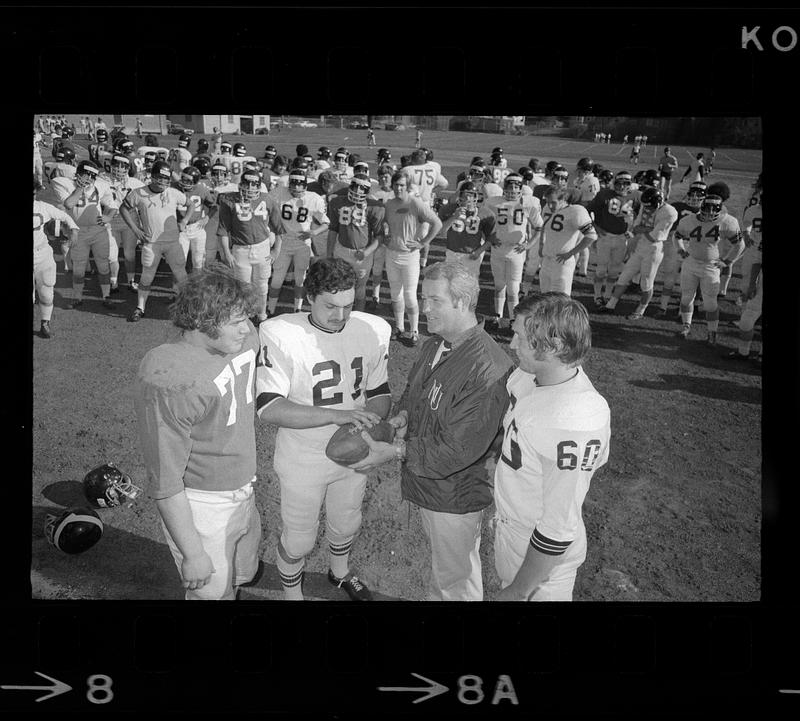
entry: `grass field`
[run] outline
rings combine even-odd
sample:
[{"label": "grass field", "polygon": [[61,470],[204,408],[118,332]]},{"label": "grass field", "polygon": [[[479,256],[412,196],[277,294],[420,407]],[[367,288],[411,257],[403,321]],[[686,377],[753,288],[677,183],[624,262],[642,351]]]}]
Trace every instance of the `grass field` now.
[{"label": "grass field", "polygon": [[[634,325],[624,317],[635,306],[636,296],[625,295],[615,315],[596,315],[592,309],[591,266],[589,279],[576,278],[572,294],[590,308],[594,347],[584,369],[612,409],[612,437],[610,462],[595,475],[584,506],[589,555],[577,578],[575,600],[755,601],[761,593],[761,370],[754,365],[732,363],[720,356],[734,346],[739,280],[734,276],[727,299],[720,300],[720,348],[705,345],[702,314],[696,314],[691,338],[684,343],[675,338],[677,322],[646,317]],[[182,597],[175,567],[163,540],[152,500],[141,498],[133,507],[101,511],[106,530],[101,543],[79,557],[64,556],[48,545],[41,532],[44,514],[79,500],[81,477],[94,466],[112,459],[141,483],[145,475],[137,444],[130,386],[144,352],[175,335],[166,315],[171,278],[165,265],[157,275],[146,318],[136,325],[125,323],[136,299],[123,293],[110,311],[102,307],[95,278],[86,284],[84,310],[68,311],[71,277],[63,272],[59,248],[54,244],[58,270],[52,340],[44,340],[33,334],[34,382],[33,542],[32,573],[35,598],[173,599]],[[364,522],[353,551],[353,565],[380,599],[423,599],[431,558],[418,516],[400,501],[398,469],[388,464],[370,478],[364,503]],[[635,169],[628,161],[630,146],[602,145],[560,138],[424,131],[423,145],[432,149],[451,183],[474,155],[488,156],[492,147],[501,146],[514,170],[533,158],[559,160],[572,171],[579,157],[588,156],[612,170]],[[257,497],[262,516],[265,573],[256,586],[242,594],[245,599],[279,599],[280,588],[274,564],[279,531],[279,489],[272,465],[273,427],[256,426],[259,458]],[[236,136],[258,157],[269,142],[291,158],[298,143],[306,143],[314,156],[319,145],[346,146],[374,166],[376,148],[366,148],[366,131],[292,128],[268,136]],[[740,218],[761,165],[761,151],[718,148],[712,180],[725,180],[731,188],[728,210]],[[320,543],[307,561],[306,595],[312,599],[342,599],[326,582],[327,552]],[[417,351],[393,342],[390,351],[390,387],[398,398]],[[377,147],[388,147],[395,162],[414,147],[414,130],[402,132],[376,131]],[[490,512],[486,517],[482,547],[486,599],[491,600],[499,587],[493,566]],[[709,148],[670,146],[681,163],[671,197],[680,200],[687,185],[677,183],[690,157]],[[482,269],[480,312],[490,311],[492,279],[487,258]],[[642,148],[639,169],[655,167],[663,146]],[[387,285],[384,281],[382,316],[391,320]],[[435,242],[429,262],[443,259],[443,245]],[[280,308],[288,309],[291,291],[285,286]],[[163,146],[175,146],[177,136],[163,136]],[[62,369],[73,370],[68,385]],[[761,346],[757,327],[755,350]]]}]

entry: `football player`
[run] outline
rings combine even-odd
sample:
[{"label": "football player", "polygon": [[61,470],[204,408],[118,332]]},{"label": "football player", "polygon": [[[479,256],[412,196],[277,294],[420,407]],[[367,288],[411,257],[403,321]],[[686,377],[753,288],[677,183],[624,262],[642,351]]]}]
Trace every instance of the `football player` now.
[{"label": "football player", "polygon": [[[728,184],[722,181],[718,181],[708,186],[707,193],[710,195],[717,195],[722,198],[723,203],[721,216],[723,216],[729,213],[724,203],[730,199],[730,190]],[[726,297],[728,288],[733,272],[733,267],[742,254],[735,256],[729,265],[721,269],[720,278],[720,286],[718,292],[720,297]],[[729,239],[725,236],[720,237],[720,255],[726,256],[730,248],[730,244]]]},{"label": "football player", "polygon": [[517,307],[511,346],[520,364],[505,383],[511,400],[503,422],[504,434],[501,454],[495,468],[493,482],[496,516],[494,546],[496,568],[502,588],[497,601],[571,601],[577,571],[586,556],[586,533],[581,510],[593,473],[608,461],[610,440],[610,410],[607,402],[596,390],[580,365],[592,345],[588,313],[579,302],[557,294],[527,296]]},{"label": "football player", "polygon": [[742,226],[747,247],[743,261],[742,275],[743,289],[740,300],[744,307],[739,323],[740,332],[737,349],[728,354],[728,359],[748,359],[755,325],[761,314],[763,293],[762,252],[762,215],[763,189],[759,196],[759,203],[746,209],[743,215]]},{"label": "football player", "polygon": [[308,190],[308,179],[302,169],[296,168],[289,173],[288,187],[279,185],[271,193],[280,222],[279,230],[281,239],[280,250],[273,265],[269,294],[268,310],[270,315],[275,315],[280,294],[289,266],[293,265],[294,283],[294,312],[300,312],[303,304],[303,283],[312,255],[319,246],[320,241],[327,237],[329,221],[326,211],[326,202],[320,195]]},{"label": "football player", "polygon": [[[571,203],[579,203],[585,206],[596,196],[600,189],[599,181],[594,172],[594,163],[590,158],[584,157],[579,160],[576,166],[576,173],[573,182],[574,195]],[[576,267],[575,272],[578,277],[587,277],[590,252],[590,248],[586,247],[580,253]]]},{"label": "football player", "polygon": [[[81,161],[77,167],[74,182],[74,190],[63,199],[65,210],[72,215],[79,227],[78,239],[69,248],[73,272],[73,299],[69,308],[78,309],[83,303],[84,277],[91,251],[97,265],[99,280],[104,307],[108,308],[113,307],[110,297],[110,282],[109,251],[112,241],[110,230],[110,220],[118,208],[108,185],[99,178],[99,168],[92,161]],[[66,183],[72,182],[65,178]]]},{"label": "football player", "polygon": [[34,129],[33,134],[33,171],[39,183],[41,184],[43,177],[43,162],[40,148],[44,143],[42,133]]},{"label": "football player", "polygon": [[348,154],[345,150],[341,149],[336,151],[333,159],[334,165],[333,169],[336,174],[338,179],[343,182],[348,182],[353,176],[353,169],[348,163]]},{"label": "football player", "polygon": [[[399,171],[391,175],[391,186],[395,196],[385,202],[384,233],[380,247],[385,249],[386,267],[398,339],[411,347],[416,346],[419,338],[419,308],[417,300],[417,290],[421,266],[419,256],[438,234],[442,227],[442,223],[429,205],[409,192],[409,179],[406,173]],[[405,333],[404,313],[408,314],[410,331]],[[420,235],[420,226],[427,227],[427,233]],[[373,293],[375,293],[376,279],[373,275]],[[376,284],[380,285],[380,274]]]},{"label": "football player", "polygon": [[487,170],[491,176],[493,182],[502,187],[506,176],[511,172],[508,168],[506,159],[503,156],[503,151],[499,148],[495,148],[492,152]]},{"label": "football player", "polygon": [[209,143],[207,139],[203,138],[199,138],[197,142],[197,152],[191,159],[191,165],[195,165],[196,161],[201,158],[207,160],[210,166],[212,159],[211,154],[209,151]]},{"label": "football player", "polygon": [[596,260],[594,280],[594,305],[599,309],[611,298],[614,285],[623,266],[627,250],[627,232],[631,229],[635,215],[639,208],[638,200],[632,197],[630,190],[632,179],[629,171],[620,171],[615,176],[613,189],[601,189],[588,205],[587,208],[594,218],[594,225],[598,238],[596,244]]},{"label": "football player", "polygon": [[[700,181],[701,183],[704,179],[705,169],[704,153],[700,152],[696,156],[696,160],[694,164],[694,177],[692,179],[693,182]],[[693,164],[690,163],[681,179],[681,183],[693,172]]]},{"label": "football player", "polygon": [[463,181],[456,186],[456,193],[458,193],[461,185],[465,182],[471,182],[477,194],[477,201],[478,207],[482,207],[486,198],[498,196],[502,196],[503,192],[500,186],[494,183],[486,169],[484,162],[479,159],[473,161],[468,170],[467,175],[468,181]]},{"label": "football player", "polygon": [[[723,201],[720,196],[709,194],[703,199],[699,213],[685,216],[679,223],[674,235],[679,254],[684,258],[680,277],[681,293],[680,311],[683,325],[677,336],[685,340],[690,336],[694,298],[699,284],[708,329],[706,341],[715,346],[719,320],[718,301],[717,297],[720,280],[720,268],[731,264],[743,251],[744,243],[737,220],[730,214],[722,214]],[[720,238],[727,238],[731,248],[725,256],[720,253]]]},{"label": "football player", "polygon": [[327,146],[321,146],[318,151],[316,160],[314,164],[316,170],[321,171],[331,168],[331,162],[332,154],[330,150]]},{"label": "football player", "polygon": [[[544,197],[551,184],[560,189],[568,189],[569,173],[567,169],[556,161],[549,161],[546,166],[545,177],[549,179],[549,183],[537,185],[533,189],[533,194],[539,201],[543,208],[545,201]],[[568,198],[572,199],[573,193],[570,191]]]},{"label": "football player", "polygon": [[[429,207],[433,208],[434,200],[434,193],[436,189],[446,189],[449,184],[441,173],[441,166],[433,161],[428,161],[425,149],[414,150],[410,157],[410,164],[402,169],[408,179],[409,188],[414,185],[421,200]],[[424,268],[427,262],[429,244],[422,244],[420,251],[420,266]],[[429,229],[424,223],[419,228],[419,236],[418,240],[427,236]]]},{"label": "football player", "polygon": [[328,441],[339,426],[350,423],[370,426],[387,417],[391,406],[391,392],[388,384],[387,363],[391,329],[385,319],[353,310],[357,278],[350,264],[339,258],[320,259],[309,268],[304,284],[311,310],[309,314],[285,314],[268,320],[259,326],[261,356],[256,375],[256,408],[261,421],[278,426],[273,462],[280,484],[281,535],[277,553],[277,564],[286,600],[303,600],[302,582],[305,557],[314,549],[322,504],[326,507],[326,533],[330,558],[329,582],[345,591],[352,600],[372,600],[371,592],[350,569],[349,554],[361,524],[361,511],[367,475],[333,462],[324,454]]},{"label": "football player", "polygon": [[672,174],[678,169],[678,163],[677,159],[671,152],[670,147],[665,147],[663,155],[659,162],[658,167],[660,187],[667,202],[670,196],[672,181]]},{"label": "football player", "polygon": [[88,148],[89,158],[98,168],[102,167],[99,156],[100,150],[106,150],[108,142],[108,132],[103,128],[98,128],[95,133],[95,137],[96,139],[94,143],[90,143]]},{"label": "football player", "polygon": [[142,156],[142,169],[137,174],[137,179],[146,184],[150,178],[150,171],[153,165],[158,158],[157,154],[154,149],[146,150]]},{"label": "football player", "polygon": [[62,177],[74,179],[76,171],[74,162],[76,157],[74,149],[70,146],[63,145],[55,152],[55,161],[49,161],[44,164],[44,174],[47,179],[51,181],[55,178]]},{"label": "football player", "polygon": [[643,317],[654,291],[654,280],[664,254],[663,247],[678,216],[674,207],[665,202],[663,193],[658,187],[647,187],[643,192],[640,199],[641,206],[632,227],[628,233],[638,240],[635,249],[627,261],[615,284],[612,296],[601,310],[612,312],[634,276],[640,274],[641,300],[635,310],[626,317],[630,320],[639,320]]},{"label": "football player", "polygon": [[[371,310],[375,311],[380,304],[380,292],[386,256],[386,238],[380,242],[373,256],[372,277],[372,306]],[[378,178],[378,186],[373,188],[369,197],[385,205],[387,201],[395,197],[395,193],[392,187],[391,179],[394,172],[390,164],[379,165],[377,172]]]},{"label": "football player", "polygon": [[168,159],[173,181],[177,182],[180,181],[181,173],[183,169],[190,165],[192,160],[192,155],[189,149],[191,141],[191,136],[186,134],[180,134],[178,141],[178,147],[171,150]]},{"label": "football player", "polygon": [[551,187],[544,195],[545,203],[542,209],[543,229],[543,239],[539,246],[541,265],[539,282],[542,293],[556,291],[570,295],[576,260],[581,251],[597,239],[597,235],[586,207],[582,205],[569,203],[570,192],[567,188]]},{"label": "football player", "polygon": [[[139,288],[135,280],[136,257],[135,252],[139,241],[136,236],[120,214],[116,211],[111,220],[111,245],[109,249],[109,255],[111,294],[118,293],[119,255],[120,248],[123,252],[124,262],[129,291],[134,292]],[[111,159],[109,183],[117,208],[121,206],[127,194],[131,189],[142,187],[146,184],[137,178],[130,177],[131,164],[129,158],[123,155],[116,155]]]},{"label": "football player", "polygon": [[675,243],[674,235],[679,223],[686,215],[698,213],[703,199],[707,193],[707,187],[705,183],[695,182],[690,185],[685,201],[677,201],[672,204],[677,213],[677,218],[671,230],[670,237],[664,244],[664,258],[661,265],[662,275],[662,290],[660,298],[660,308],[655,317],[666,318],[668,314],[669,304],[675,283],[679,276],[682,258],[678,253]]},{"label": "football player", "polygon": [[[128,318],[128,322],[138,322],[145,314],[145,309],[151,286],[161,259],[166,259],[176,281],[180,282],[186,278],[185,257],[178,238],[195,213],[193,204],[188,203],[186,196],[183,192],[171,186],[172,174],[168,162],[159,160],[152,165],[150,184],[129,191],[119,210],[121,216],[131,229],[142,246],[141,254],[142,270],[137,295],[137,306]],[[187,208],[186,214],[178,222],[177,215],[179,205]]]},{"label": "football player", "polygon": [[352,266],[358,279],[355,288],[355,309],[362,312],[365,308],[366,296],[366,285],[371,273],[373,258],[383,232],[384,207],[381,203],[368,197],[372,188],[368,177],[364,175],[354,175],[350,182],[346,196],[336,196],[331,199],[328,210],[328,216],[330,220],[327,243],[327,258],[342,258]]},{"label": "football player", "polygon": [[228,265],[234,268],[237,278],[248,283],[252,281],[258,290],[260,296],[256,323],[266,319],[270,276],[272,266],[281,249],[281,238],[274,233],[280,232],[274,199],[263,191],[260,174],[247,169],[241,176],[238,192],[218,194],[219,214],[219,225],[217,233],[224,258]]},{"label": "football player", "polygon": [[490,256],[490,261],[494,283],[494,311],[497,318],[502,318],[505,304],[508,308],[508,316],[513,324],[514,309],[518,303],[524,265],[527,253],[534,237],[538,237],[542,226],[541,207],[538,200],[530,196],[522,196],[523,180],[521,175],[509,171],[503,182],[503,196],[488,198],[484,206],[496,216],[496,228]]},{"label": "football player", "polygon": [[641,143],[640,136],[636,136],[634,140],[634,144],[632,145],[631,154],[629,159],[631,163],[638,165],[641,147]]},{"label": "football player", "polygon": [[215,152],[212,158],[212,165],[223,163],[230,172],[230,166],[233,159],[232,151],[234,146],[229,142],[225,141],[220,144],[220,148],[218,152]]},{"label": "football player", "polygon": [[245,144],[240,142],[233,144],[232,153],[232,158],[230,162],[229,169],[232,182],[238,185],[245,165],[247,162],[258,163],[254,156],[248,155]]},{"label": "football player", "polygon": [[[221,163],[213,164],[209,173],[209,178],[214,199],[223,193],[234,193],[238,191],[238,186],[230,182],[230,178],[227,166]],[[225,257],[219,243],[217,232],[218,231],[219,213],[210,213],[206,226],[205,262],[207,264],[215,260],[218,254],[223,261]]]},{"label": "football player", "polygon": [[456,191],[456,201],[442,207],[439,214],[443,224],[440,232],[446,235],[446,244],[445,257],[446,261],[461,261],[475,277],[479,277],[481,263],[487,246],[495,241],[496,217],[488,208],[480,206],[479,200],[480,190],[472,181],[464,181]]},{"label": "football player", "polygon": [[278,154],[275,146],[270,144],[265,147],[264,155],[261,162],[262,164],[262,168],[271,169],[275,159]]},{"label": "football player", "polygon": [[256,451],[254,426],[255,374],[260,349],[257,335],[248,320],[256,305],[255,289],[238,281],[230,270],[216,263],[204,271],[193,273],[178,288],[178,296],[170,308],[173,324],[182,331],[179,338],[148,351],[139,366],[133,394],[140,444],[146,467],[148,494],[154,499],[165,536],[178,569],[187,600],[235,600],[238,586],[252,580],[258,569],[261,524],[253,488],[256,477]]},{"label": "football player", "polygon": [[600,189],[612,189],[613,185],[614,177],[614,172],[608,169],[603,169],[597,175],[599,183]]},{"label": "football player", "polygon": [[533,196],[533,190],[534,178],[535,178],[533,170],[527,166],[521,166],[517,172],[523,178],[522,195],[525,196]]},{"label": "football player", "polygon": [[62,223],[70,229],[69,246],[75,245],[78,241],[79,227],[70,215],[50,204],[37,200],[36,195],[43,187],[34,175],[33,190],[33,283],[34,289],[33,300],[34,304],[38,295],[40,319],[40,329],[39,333],[42,338],[51,338],[52,334],[50,327],[53,312],[54,288],[56,281],[56,265],[51,247],[44,229],[45,224],[52,220]]},{"label": "football player", "polygon": [[[286,173],[288,162],[287,157],[277,154],[272,163],[272,167],[263,171],[264,179],[269,193],[279,184],[280,180]],[[288,187],[288,179],[287,177],[286,184]]]},{"label": "football player", "polygon": [[[206,226],[210,215],[215,214],[217,210],[216,195],[201,179],[200,170],[191,164],[181,171],[181,178],[177,188],[184,193],[188,202],[194,206],[194,215],[191,222],[187,224],[178,237],[186,260],[191,250],[193,271],[198,271],[205,265],[206,247]],[[186,210],[185,206],[178,206],[177,211],[177,219],[181,220]]]}]

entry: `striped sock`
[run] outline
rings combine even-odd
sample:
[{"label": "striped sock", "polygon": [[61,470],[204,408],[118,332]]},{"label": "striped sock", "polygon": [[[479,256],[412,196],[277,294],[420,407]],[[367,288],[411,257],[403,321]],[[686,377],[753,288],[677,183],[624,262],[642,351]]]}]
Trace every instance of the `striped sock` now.
[{"label": "striped sock", "polygon": [[352,537],[344,543],[335,544],[329,540],[330,562],[330,569],[337,578],[342,578],[347,575],[349,568],[349,554],[353,541]]},{"label": "striped sock", "polygon": [[283,559],[279,551],[277,555],[277,564],[286,600],[303,600],[302,586],[304,562],[305,558],[289,563]]}]

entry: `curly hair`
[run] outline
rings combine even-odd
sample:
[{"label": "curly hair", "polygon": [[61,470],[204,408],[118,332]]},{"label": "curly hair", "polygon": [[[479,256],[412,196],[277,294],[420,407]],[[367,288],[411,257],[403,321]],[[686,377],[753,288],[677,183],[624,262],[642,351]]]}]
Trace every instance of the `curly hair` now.
[{"label": "curly hair", "polygon": [[355,288],[357,280],[355,272],[352,266],[341,258],[323,258],[313,263],[307,271],[303,286],[307,295],[310,300],[325,292],[334,293]]},{"label": "curly hair", "polygon": [[537,356],[547,353],[553,353],[564,364],[569,367],[576,367],[582,363],[591,346],[591,330],[588,313],[582,304],[562,292],[549,292],[545,293],[529,293],[515,308],[515,315],[523,317],[526,337],[529,346],[537,352]]},{"label": "curly hair", "polygon": [[178,286],[176,299],[170,306],[170,316],[175,326],[184,330],[198,330],[213,339],[219,338],[219,327],[226,323],[233,317],[239,314],[250,316],[257,312],[260,297],[257,289],[251,284],[238,280],[232,270],[227,266],[219,262],[208,263],[205,268],[189,275]]}]

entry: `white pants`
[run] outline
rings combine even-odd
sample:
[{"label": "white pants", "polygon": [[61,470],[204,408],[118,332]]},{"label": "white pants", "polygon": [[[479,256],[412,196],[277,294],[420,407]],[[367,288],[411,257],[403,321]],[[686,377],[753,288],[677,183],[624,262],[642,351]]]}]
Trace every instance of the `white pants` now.
[{"label": "white pants", "polygon": [[[191,510],[195,527],[201,539],[203,548],[211,559],[215,571],[206,585],[199,589],[186,591],[185,600],[234,600],[236,587],[251,580],[257,572],[259,543],[261,539],[261,520],[255,504],[253,483],[255,479],[235,491],[204,491],[188,488],[185,491]],[[177,567],[180,572],[184,557],[175,544],[162,520],[162,527]]]},{"label": "white pants", "polygon": [[630,256],[617,280],[615,285],[627,286],[636,275],[640,273],[640,287],[643,293],[653,289],[655,277],[664,255],[663,250],[663,242],[656,243],[648,243],[647,247],[640,243],[634,253]]},{"label": "white pants", "polygon": [[607,278],[609,276],[613,279],[617,278],[622,268],[627,246],[627,240],[624,234],[618,235],[607,233],[598,236],[596,243],[596,259],[595,278],[599,280]]},{"label": "white pants", "polygon": [[409,252],[387,249],[385,260],[387,276],[389,281],[391,301],[395,304],[402,304],[403,309],[409,308],[413,310],[418,308],[416,294],[421,270],[420,263],[420,250],[416,250]]},{"label": "white pants", "polygon": [[554,258],[543,256],[539,277],[540,281],[540,288],[542,293],[551,292],[561,292],[571,296],[572,281],[577,260],[574,255],[564,263],[560,263]]},{"label": "white pants", "polygon": [[266,299],[271,271],[270,240],[265,240],[260,243],[249,245],[233,245],[231,249],[235,276],[241,281],[253,284]]},{"label": "white pants", "polygon": [[[578,568],[585,561],[587,544],[584,524],[581,520],[576,538],[570,545],[559,563],[550,573],[547,579],[539,585],[528,601],[571,601]],[[495,566],[503,588],[511,584],[521,567],[529,546],[532,529],[523,529],[498,514],[494,517],[496,522],[494,547],[495,559]]]},{"label": "white pants", "polygon": [[424,530],[430,542],[432,554],[432,567],[427,600],[434,601],[483,601],[482,570],[479,549],[481,534],[482,511],[463,514],[456,514],[432,511],[424,508],[420,508],[421,519]]},{"label": "white pants", "polygon": [[183,251],[185,260],[188,259],[188,254],[191,249],[192,256],[192,267],[196,270],[200,269],[205,265],[206,245],[206,232],[204,228],[197,228],[193,230],[187,230],[179,235],[179,242]]}]

